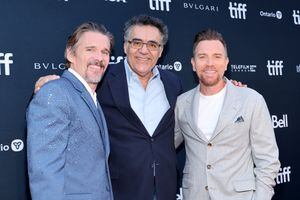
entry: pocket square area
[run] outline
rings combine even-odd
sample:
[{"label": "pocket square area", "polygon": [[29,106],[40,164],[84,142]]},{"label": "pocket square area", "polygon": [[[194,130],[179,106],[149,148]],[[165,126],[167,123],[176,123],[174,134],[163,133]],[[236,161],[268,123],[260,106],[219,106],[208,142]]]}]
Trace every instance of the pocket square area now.
[{"label": "pocket square area", "polygon": [[244,120],[242,116],[240,116],[235,120],[235,124],[236,123],[244,122]]}]

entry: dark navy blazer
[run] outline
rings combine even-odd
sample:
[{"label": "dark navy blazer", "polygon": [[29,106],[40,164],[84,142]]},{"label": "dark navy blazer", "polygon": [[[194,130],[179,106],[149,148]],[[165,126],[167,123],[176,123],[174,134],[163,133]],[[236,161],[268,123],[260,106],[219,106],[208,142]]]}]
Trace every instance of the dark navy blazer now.
[{"label": "dark navy blazer", "polygon": [[152,137],[151,137],[142,123],[131,107],[130,104],[124,64],[123,62],[119,64],[110,66],[97,92],[99,101],[102,107],[107,122],[110,139],[111,151],[109,162],[111,176],[114,196],[115,200],[153,200],[153,195],[155,191],[158,199],[159,200],[174,200],[176,197],[177,178],[176,165],[176,156],[174,144],[174,109],[177,97],[182,92],[182,87],[179,78],[173,73],[168,71],[160,70],[160,74],[170,106],[169,110],[165,114],[161,120]]}]

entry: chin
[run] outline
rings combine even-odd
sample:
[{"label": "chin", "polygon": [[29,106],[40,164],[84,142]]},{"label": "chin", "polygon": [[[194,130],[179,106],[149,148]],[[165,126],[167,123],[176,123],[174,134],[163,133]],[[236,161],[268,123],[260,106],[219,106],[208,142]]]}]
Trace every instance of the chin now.
[{"label": "chin", "polygon": [[219,81],[217,80],[203,80],[203,79],[199,82],[201,82],[201,84],[205,85],[203,86],[211,87],[217,85]]}]

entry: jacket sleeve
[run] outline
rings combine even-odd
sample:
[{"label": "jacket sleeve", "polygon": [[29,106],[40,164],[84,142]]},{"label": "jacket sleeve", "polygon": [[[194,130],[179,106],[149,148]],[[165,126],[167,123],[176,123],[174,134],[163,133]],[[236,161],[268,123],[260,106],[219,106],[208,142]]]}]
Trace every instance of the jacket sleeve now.
[{"label": "jacket sleeve", "polygon": [[179,105],[178,101],[177,101],[175,109],[175,128],[174,132],[175,134],[175,148],[177,148],[183,141],[184,140],[183,137],[180,127],[179,120],[179,107],[178,103]]},{"label": "jacket sleeve", "polygon": [[67,100],[64,95],[65,95],[60,85],[51,84],[47,84],[35,95],[28,108],[27,113],[27,146],[28,168],[30,188],[32,197],[32,200],[62,200],[64,197],[63,191],[64,185],[64,176],[63,172],[65,163],[65,153],[67,146],[67,142],[69,133],[68,129],[69,123],[69,110]]},{"label": "jacket sleeve", "polygon": [[252,151],[252,155],[255,165],[254,172],[256,179],[256,190],[254,194],[253,200],[271,200],[274,193],[275,179],[279,170],[280,164],[278,157],[279,155],[278,147],[277,146],[274,132],[271,121],[270,115],[267,106],[263,97],[260,94],[257,99],[252,117],[252,121],[250,131],[250,138]]}]

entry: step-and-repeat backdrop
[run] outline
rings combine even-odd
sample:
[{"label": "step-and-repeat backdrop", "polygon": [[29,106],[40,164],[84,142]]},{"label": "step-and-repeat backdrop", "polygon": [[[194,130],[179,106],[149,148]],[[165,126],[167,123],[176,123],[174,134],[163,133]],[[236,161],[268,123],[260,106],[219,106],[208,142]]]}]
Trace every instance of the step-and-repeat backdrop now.
[{"label": "step-and-repeat backdrop", "polygon": [[[76,26],[86,21],[93,21],[104,24],[116,36],[116,45],[111,58],[111,66],[124,60],[123,46],[123,23],[133,16],[144,13],[161,18],[169,27],[170,39],[158,64],[160,68],[171,71],[181,77],[185,90],[191,89],[196,83],[190,62],[193,38],[196,32],[209,27],[216,29],[222,33],[228,43],[230,61],[226,75],[233,79],[239,80],[263,94],[268,104],[280,151],[280,158],[282,165],[278,176],[274,199],[279,200],[292,200],[299,199],[300,145],[300,88],[300,1],[296,0],[287,1],[283,0],[274,1],[262,0],[251,1],[241,0],[96,0],[52,0],[34,1],[2,0],[0,4],[0,134],[0,200],[30,200],[26,161],[26,127],[25,116],[26,108],[32,95],[34,83],[40,76],[48,74],[61,74],[65,67],[63,55],[67,37]],[[179,168],[182,169],[184,162],[184,148],[178,151]],[[179,183],[177,200],[182,200],[182,196]]]}]

